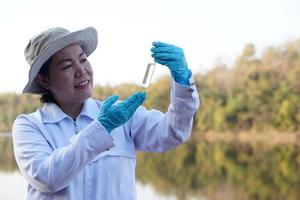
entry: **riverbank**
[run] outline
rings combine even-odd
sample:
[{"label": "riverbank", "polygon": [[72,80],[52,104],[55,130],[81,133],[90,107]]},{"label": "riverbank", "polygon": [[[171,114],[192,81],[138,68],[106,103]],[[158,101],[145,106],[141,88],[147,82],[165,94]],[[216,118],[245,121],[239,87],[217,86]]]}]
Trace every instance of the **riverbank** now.
[{"label": "riverbank", "polygon": [[209,143],[220,142],[233,143],[231,142],[246,143],[254,144],[258,143],[272,145],[279,145],[283,144],[290,145],[296,145],[300,144],[300,133],[255,133],[249,132],[235,133],[220,133],[210,132],[206,132],[204,133],[198,133],[197,135],[197,139]]},{"label": "riverbank", "polygon": [[[296,145],[300,144],[300,134],[299,132],[289,133],[282,133],[284,132],[278,133],[273,132],[271,133],[255,133],[251,132],[231,133],[230,132],[224,133],[209,132],[206,132],[202,133],[197,133],[195,138],[201,141],[212,143],[217,142],[224,142],[229,143],[233,142],[246,143],[261,143],[273,145],[287,144],[291,144]],[[10,132],[2,132],[4,133],[0,133],[0,138],[11,138],[12,136]]]}]

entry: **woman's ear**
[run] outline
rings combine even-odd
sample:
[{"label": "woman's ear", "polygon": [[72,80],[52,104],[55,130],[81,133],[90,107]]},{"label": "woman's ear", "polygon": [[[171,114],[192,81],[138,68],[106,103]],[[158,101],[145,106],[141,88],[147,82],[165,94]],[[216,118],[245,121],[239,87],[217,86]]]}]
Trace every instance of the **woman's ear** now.
[{"label": "woman's ear", "polygon": [[35,79],[39,85],[48,90],[50,88],[49,85],[49,80],[44,76],[40,74],[38,74]]}]

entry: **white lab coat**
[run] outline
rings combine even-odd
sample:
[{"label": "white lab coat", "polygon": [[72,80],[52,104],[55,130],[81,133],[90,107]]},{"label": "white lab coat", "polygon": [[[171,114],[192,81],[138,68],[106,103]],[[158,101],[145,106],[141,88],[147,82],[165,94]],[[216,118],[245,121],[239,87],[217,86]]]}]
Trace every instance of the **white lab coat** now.
[{"label": "white lab coat", "polygon": [[22,114],[15,121],[13,127],[13,142],[16,161],[22,174],[28,183],[28,199],[33,200],[96,200],[132,200],[136,199],[135,179],[136,151],[145,151],[160,152],[170,149],[187,140],[192,128],[193,117],[199,106],[199,98],[192,78],[190,78],[191,86],[184,86],[172,81],[171,98],[171,103],[166,114],[156,110],[146,110],[144,106],[139,107],[131,118],[123,125],[115,129],[109,134],[103,126],[97,121],[97,116],[102,103],[91,98],[85,101],[81,112],[75,121],[61,110],[56,104],[46,103],[44,107],[31,114]]}]

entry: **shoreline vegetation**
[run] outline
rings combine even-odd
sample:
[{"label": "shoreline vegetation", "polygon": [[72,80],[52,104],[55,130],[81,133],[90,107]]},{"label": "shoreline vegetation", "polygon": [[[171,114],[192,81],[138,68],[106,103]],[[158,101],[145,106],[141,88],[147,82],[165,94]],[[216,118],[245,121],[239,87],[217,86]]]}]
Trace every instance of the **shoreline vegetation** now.
[{"label": "shoreline vegetation", "polygon": [[[218,142],[231,143],[238,142],[236,143],[249,144],[258,144],[260,143],[268,145],[300,145],[300,134],[299,132],[295,133],[267,133],[263,134],[247,132],[237,133],[229,133],[231,132],[223,133],[209,132],[205,132],[203,133],[197,133],[194,137],[195,132],[191,134],[191,140],[194,140],[198,142],[216,143]],[[12,137],[11,133],[7,132],[1,133],[0,131],[0,139],[3,138],[10,138]]]},{"label": "shoreline vegetation", "polygon": [[231,143],[234,142],[243,143],[248,144],[246,143],[254,144],[261,143],[269,145],[300,145],[300,134],[299,132],[295,133],[267,133],[263,134],[257,133],[249,133],[245,132],[239,133],[221,133],[205,132],[207,133],[203,133],[199,134],[200,136],[198,140],[210,143],[219,142]]},{"label": "shoreline vegetation", "polygon": [[[255,45],[247,44],[232,66],[228,66],[220,62],[211,70],[204,74],[196,73],[194,77],[200,95],[201,105],[199,111],[195,114],[193,131],[190,140],[174,149],[162,153],[137,153],[137,165],[136,169],[138,181],[151,185],[161,194],[175,194],[178,200],[185,200],[195,197],[211,199],[237,199],[241,200],[254,199],[258,200],[262,199],[300,199],[300,103],[300,39],[277,46],[266,48],[261,55],[257,55]],[[41,107],[38,96],[9,93],[2,93],[0,97],[0,132],[11,132],[12,123],[16,117],[22,113],[30,113]],[[166,76],[159,79],[147,88],[147,96],[144,106],[150,109],[154,108],[164,112],[169,108],[170,78]],[[97,84],[94,88],[93,97],[103,101],[108,95],[119,94],[121,100],[136,91],[140,91],[141,87],[135,84],[127,83],[113,87],[109,85],[101,86]],[[12,146],[12,139],[8,137],[0,137],[0,169],[8,171],[17,169],[13,155]]]}]

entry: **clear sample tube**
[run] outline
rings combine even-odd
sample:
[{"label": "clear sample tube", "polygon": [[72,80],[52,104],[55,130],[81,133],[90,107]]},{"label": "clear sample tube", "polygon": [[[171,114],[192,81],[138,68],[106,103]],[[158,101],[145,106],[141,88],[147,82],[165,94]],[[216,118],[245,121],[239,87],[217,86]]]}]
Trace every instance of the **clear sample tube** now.
[{"label": "clear sample tube", "polygon": [[142,84],[143,87],[146,88],[149,86],[152,78],[156,63],[148,63],[145,73]]}]

